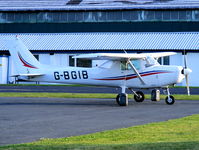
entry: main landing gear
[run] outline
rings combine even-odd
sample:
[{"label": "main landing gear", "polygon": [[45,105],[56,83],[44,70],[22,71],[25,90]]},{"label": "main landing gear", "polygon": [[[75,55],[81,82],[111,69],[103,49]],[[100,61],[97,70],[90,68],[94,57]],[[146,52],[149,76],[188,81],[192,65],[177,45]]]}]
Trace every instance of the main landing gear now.
[{"label": "main landing gear", "polygon": [[[127,106],[128,104],[128,95],[129,94],[125,93],[126,88],[124,87],[122,87],[122,93],[118,94],[116,98],[116,101],[118,105],[123,106]],[[131,89],[128,90],[131,90],[134,95],[134,100],[137,102],[143,102],[145,98],[145,96],[143,92],[141,91],[135,91]],[[175,100],[173,96],[171,94],[170,96],[169,88],[167,88],[167,97],[165,99],[166,104],[171,105],[175,103]],[[151,100],[154,101],[159,101],[160,99],[159,91],[155,90],[152,90],[151,96]],[[157,93],[157,96],[156,94],[154,93]],[[155,94],[155,97],[154,95]]]},{"label": "main landing gear", "polygon": [[145,96],[143,92],[141,91],[135,91],[130,88],[129,89],[134,95],[134,100],[137,102],[143,102],[145,100]]},{"label": "main landing gear", "polygon": [[134,100],[137,102],[143,102],[145,98],[145,96],[143,92],[139,91],[135,92],[134,96]]},{"label": "main landing gear", "polygon": [[[125,93],[126,87],[122,87],[122,93],[117,95],[116,100],[116,102],[119,104],[117,105],[123,106],[127,106],[128,104],[128,94]],[[139,91],[136,92],[131,89],[128,90],[131,90],[134,94],[134,100],[137,102],[143,102],[145,98],[145,96],[143,92]]]},{"label": "main landing gear", "polygon": [[118,105],[123,106],[127,106],[128,104],[128,94],[124,93],[120,93],[122,94],[118,94],[116,98],[116,103],[117,101]]}]

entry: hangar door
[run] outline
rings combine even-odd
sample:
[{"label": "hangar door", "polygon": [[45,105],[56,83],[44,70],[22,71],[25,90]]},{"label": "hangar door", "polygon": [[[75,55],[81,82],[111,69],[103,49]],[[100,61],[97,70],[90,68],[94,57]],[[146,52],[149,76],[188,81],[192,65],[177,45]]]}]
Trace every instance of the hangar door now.
[{"label": "hangar door", "polygon": [[8,56],[0,56],[0,84],[7,84],[8,80]]}]

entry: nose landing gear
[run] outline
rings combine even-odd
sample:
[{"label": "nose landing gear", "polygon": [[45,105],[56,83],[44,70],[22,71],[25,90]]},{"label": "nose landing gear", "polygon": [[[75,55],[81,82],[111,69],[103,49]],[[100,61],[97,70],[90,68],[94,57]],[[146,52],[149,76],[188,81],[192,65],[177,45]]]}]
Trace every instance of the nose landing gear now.
[{"label": "nose landing gear", "polygon": [[169,88],[167,86],[167,95],[168,95],[165,99],[166,104],[171,105],[175,103],[175,98],[171,95],[170,94]]},{"label": "nose landing gear", "polygon": [[166,104],[171,105],[175,103],[175,100],[173,96],[171,94],[169,97],[168,95],[165,99]]}]

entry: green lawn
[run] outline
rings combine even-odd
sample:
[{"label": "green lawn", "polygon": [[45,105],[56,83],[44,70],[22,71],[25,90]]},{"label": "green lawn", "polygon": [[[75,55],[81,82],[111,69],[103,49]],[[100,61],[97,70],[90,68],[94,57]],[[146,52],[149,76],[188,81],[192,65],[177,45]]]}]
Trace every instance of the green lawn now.
[{"label": "green lawn", "polygon": [[199,150],[199,115],[194,115],[187,117],[158,123],[154,123],[132,127],[119,129],[115,130],[107,131],[91,134],[66,138],[50,139],[42,139],[38,141],[31,143],[15,145],[12,145],[0,147],[0,150],[5,150],[3,149],[11,150],[15,149],[20,150],[54,150],[61,149],[88,150],[118,150],[122,149],[123,150],[180,150]]},{"label": "green lawn", "polygon": [[[115,99],[117,94],[107,94],[103,93],[99,94],[89,93],[0,93],[0,97],[47,97],[64,98],[111,98]],[[172,95],[178,100],[199,100],[199,95],[193,95],[189,96],[185,95]],[[161,99],[165,99],[166,96],[165,95],[161,95]],[[133,95],[131,94],[129,94],[129,98],[133,99]],[[146,99],[150,99],[150,95],[146,95]]]}]

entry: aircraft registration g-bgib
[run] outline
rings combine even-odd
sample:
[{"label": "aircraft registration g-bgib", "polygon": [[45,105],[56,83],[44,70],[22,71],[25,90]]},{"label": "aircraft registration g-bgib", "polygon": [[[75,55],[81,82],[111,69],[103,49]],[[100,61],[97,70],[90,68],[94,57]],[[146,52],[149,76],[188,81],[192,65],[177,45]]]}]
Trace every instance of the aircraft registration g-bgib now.
[{"label": "aircraft registration g-bgib", "polygon": [[9,40],[7,43],[11,56],[14,60],[16,69],[18,73],[12,76],[25,78],[28,81],[55,82],[54,83],[78,84],[93,85],[107,86],[114,87],[120,87],[122,92],[118,94],[116,98],[116,102],[121,106],[128,106],[128,96],[126,93],[126,89],[131,90],[134,95],[135,102],[142,102],[145,98],[143,92],[139,91],[134,91],[133,88],[148,89],[152,89],[152,95],[156,94],[155,99],[156,101],[158,94],[156,89],[165,88],[167,89],[167,96],[165,100],[167,104],[171,105],[175,102],[174,97],[170,94],[168,86],[171,85],[182,82],[185,77],[187,81],[187,90],[189,95],[188,74],[192,71],[187,67],[186,58],[185,59],[185,66],[177,66],[161,65],[156,61],[160,57],[169,56],[177,53],[171,52],[149,53],[134,54],[120,53],[104,53],[84,54],[75,56],[73,57],[78,58],[96,60],[105,60],[102,64],[91,68],[77,67],[54,67],[50,65],[45,65],[40,63],[31,53],[23,43],[17,36],[14,40]]}]

